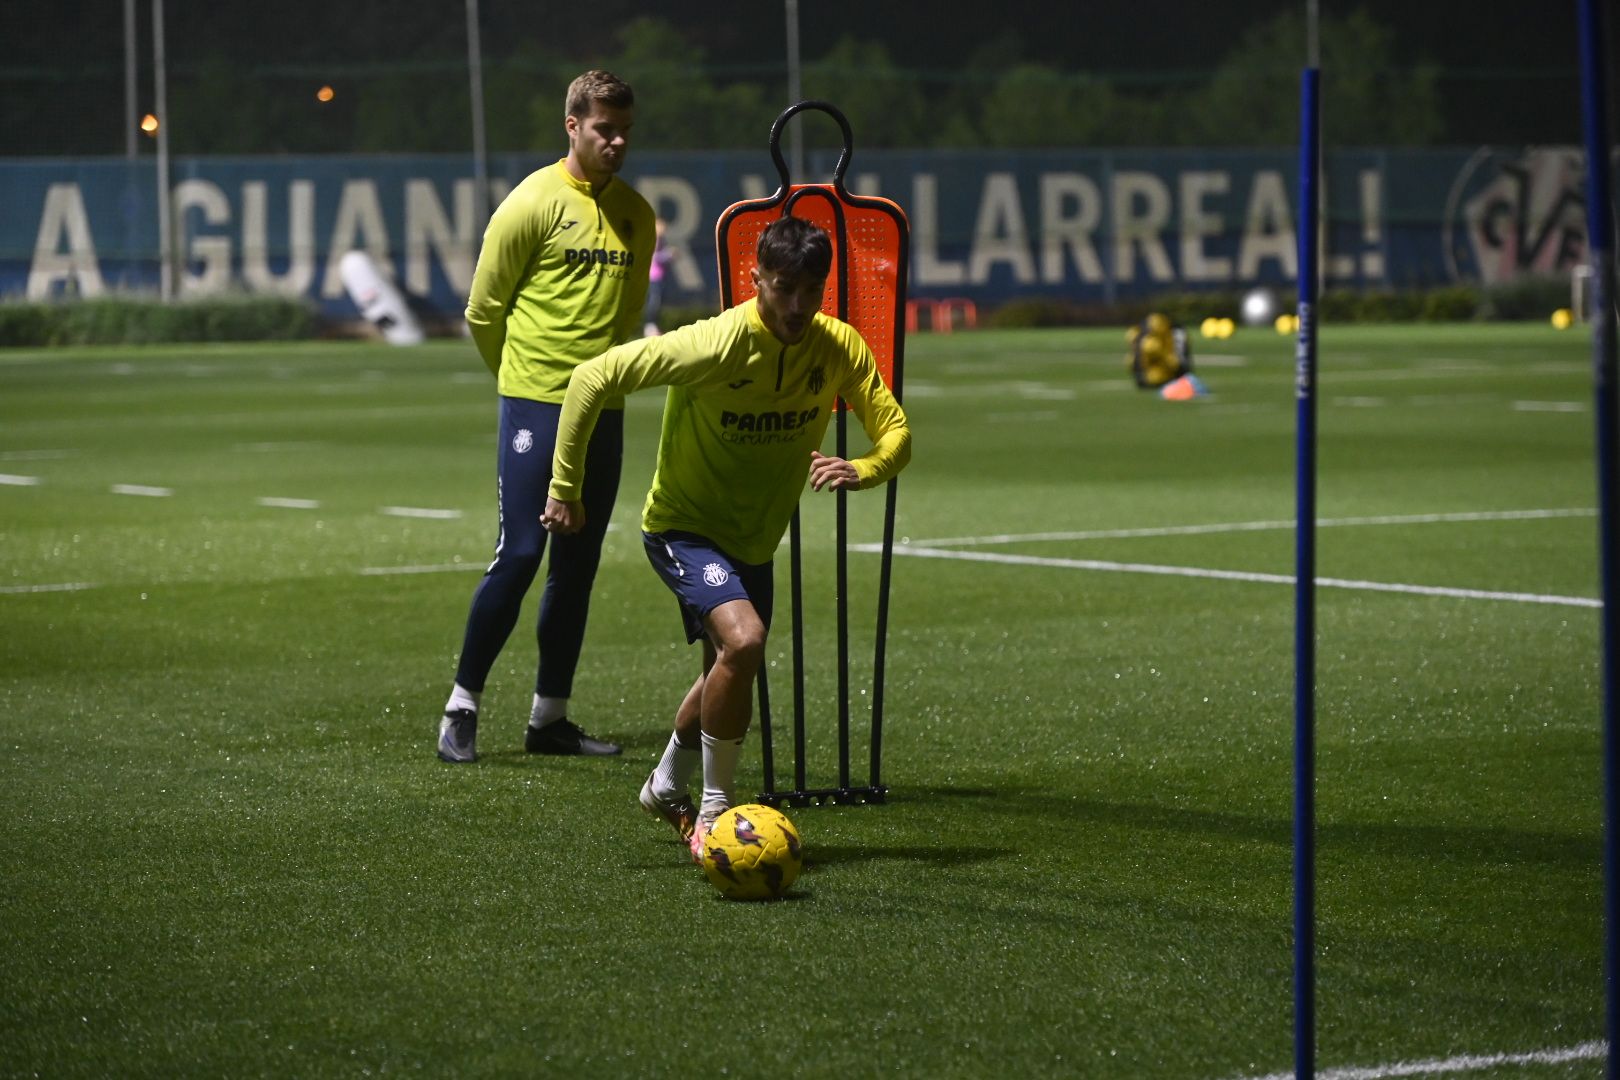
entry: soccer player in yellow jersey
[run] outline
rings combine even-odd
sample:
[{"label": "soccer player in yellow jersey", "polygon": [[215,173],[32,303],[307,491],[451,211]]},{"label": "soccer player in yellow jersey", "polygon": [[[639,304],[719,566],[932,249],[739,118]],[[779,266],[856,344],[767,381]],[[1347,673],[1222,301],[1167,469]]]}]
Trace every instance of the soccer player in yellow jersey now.
[{"label": "soccer player in yellow jersey", "polygon": [[[607,405],[633,390],[668,385],[655,474],[643,511],[644,546],[655,570],[677,597],[689,642],[703,640],[702,670],[676,710],[672,739],[640,792],[641,805],[673,826],[700,862],[708,825],[732,803],[735,768],[751,717],[753,683],[764,653],[773,600],[772,559],[807,481],[813,490],[873,488],[896,474],[910,459],[910,433],[905,414],[878,374],[873,355],[855,328],[819,312],[831,261],[831,243],[820,227],[786,216],[771,223],[761,234],[753,280],[757,295],[714,318],[615,348],[576,368],[563,404],[544,525],[558,535],[590,527],[588,439]],[[818,452],[838,398],[848,403],[874,445],[852,461]],[[703,787],[700,807],[694,806],[686,788],[701,762]]]},{"label": "soccer player in yellow jersey", "polygon": [[[540,521],[547,496],[557,423],[569,379],[576,366],[639,332],[655,235],[651,205],[616,175],[624,163],[635,103],[631,87],[607,71],[589,71],[572,81],[565,100],[568,156],[526,177],[495,210],[485,232],[465,316],[480,355],[497,379],[500,409],[497,483],[499,532],[493,561],[474,592],[454,684],[440,726],[438,757],[452,763],[475,761],[478,709],[488,673],[519,618],[521,604],[539,568],[549,536]],[[589,736],[566,717],[601,547],[617,493],[622,453],[622,398],[603,402],[602,420],[586,448],[592,479],[579,494],[592,520],[580,534],[553,538],[538,624],[539,664],[525,747],[530,753],[618,754],[621,747]]]}]

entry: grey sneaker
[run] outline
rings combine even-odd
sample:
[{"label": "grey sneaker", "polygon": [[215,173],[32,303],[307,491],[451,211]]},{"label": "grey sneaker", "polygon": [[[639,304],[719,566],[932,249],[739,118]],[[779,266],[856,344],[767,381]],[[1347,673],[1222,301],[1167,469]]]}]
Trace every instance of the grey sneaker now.
[{"label": "grey sneaker", "polygon": [[438,745],[438,757],[446,763],[471,763],[477,760],[476,747],[477,713],[469,708],[446,711],[441,721]]},{"label": "grey sneaker", "polygon": [[683,792],[673,798],[666,799],[659,796],[653,789],[653,773],[649,775],[640,792],[639,803],[648,813],[660,818],[673,827],[682,841],[689,841],[697,819],[697,810],[687,793]]}]

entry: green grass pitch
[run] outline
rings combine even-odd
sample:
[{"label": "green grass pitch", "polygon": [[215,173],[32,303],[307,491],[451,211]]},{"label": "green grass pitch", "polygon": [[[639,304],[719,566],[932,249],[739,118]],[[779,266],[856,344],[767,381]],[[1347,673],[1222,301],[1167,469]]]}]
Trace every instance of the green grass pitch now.
[{"label": "green grass pitch", "polygon": [[[808,864],[791,900],[764,906],[724,902],[634,801],[697,662],[636,535],[662,394],[631,400],[625,475],[575,697],[575,719],[627,747],[622,760],[529,759],[520,747],[533,674],[535,592],[490,681],[476,766],[446,767],[432,752],[469,598],[494,541],[494,389],[469,345],[314,344],[0,353],[0,1073],[9,1076],[1096,1076],[1229,1079],[1285,1072],[1292,1064],[1293,341],[1266,328],[1195,346],[1209,398],[1169,404],[1128,384],[1122,331],[1040,331],[911,336],[904,383],[916,454],[901,480],[884,730],[887,805],[789,808],[805,837]],[[1491,1076],[1598,1075],[1602,1017],[1600,662],[1590,345],[1579,333],[1496,326],[1325,328],[1321,337],[1319,538],[1318,589],[1319,1061],[1323,1069],[1458,1059]],[[831,497],[805,495],[812,784],[832,781]],[[855,684],[870,678],[874,555],[853,553]],[[850,497],[852,541],[879,538],[881,497]],[[789,659],[785,611],[770,651],[781,739]],[[761,784],[757,732],[744,756],[743,791]],[[864,777],[865,708],[857,708],[856,781]]]}]

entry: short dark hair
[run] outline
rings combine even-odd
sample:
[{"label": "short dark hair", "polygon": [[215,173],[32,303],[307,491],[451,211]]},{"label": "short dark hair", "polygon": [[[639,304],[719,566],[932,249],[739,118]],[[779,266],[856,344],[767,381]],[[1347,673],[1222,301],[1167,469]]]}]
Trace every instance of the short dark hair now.
[{"label": "short dark hair", "polygon": [[594,69],[577,76],[570,84],[565,97],[565,115],[579,119],[587,117],[596,103],[616,108],[631,108],[634,104],[634,93],[629,84],[610,72],[604,70]]},{"label": "short dark hair", "polygon": [[831,268],[832,258],[832,245],[827,233],[817,225],[802,218],[784,216],[770,223],[761,234],[757,246],[758,265],[762,270],[817,280],[826,278]]}]

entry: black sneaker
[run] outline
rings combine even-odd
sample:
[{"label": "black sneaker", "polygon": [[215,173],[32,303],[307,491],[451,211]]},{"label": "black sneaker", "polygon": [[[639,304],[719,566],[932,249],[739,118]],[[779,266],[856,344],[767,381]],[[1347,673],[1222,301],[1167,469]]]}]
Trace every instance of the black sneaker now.
[{"label": "black sneaker", "polygon": [[525,750],[530,753],[561,755],[610,756],[621,754],[621,745],[596,739],[583,732],[577,725],[564,718],[549,723],[542,727],[528,726],[525,738]]},{"label": "black sneaker", "polygon": [[438,749],[438,755],[441,760],[451,763],[469,763],[477,760],[476,748],[477,712],[467,709],[446,711],[441,721]]}]

